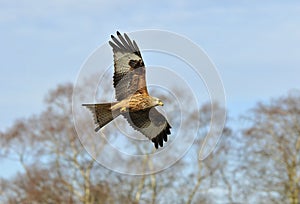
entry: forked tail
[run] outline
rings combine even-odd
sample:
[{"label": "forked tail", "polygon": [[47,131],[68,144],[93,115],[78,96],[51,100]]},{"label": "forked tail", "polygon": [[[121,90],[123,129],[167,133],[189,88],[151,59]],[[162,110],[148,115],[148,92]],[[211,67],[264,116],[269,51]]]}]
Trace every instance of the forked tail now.
[{"label": "forked tail", "polygon": [[96,132],[100,130],[100,129],[111,121],[115,118],[120,115],[120,111],[113,111],[111,110],[111,106],[115,105],[117,103],[103,103],[101,104],[81,104],[84,106],[88,108],[93,114],[95,124],[99,126],[95,128],[95,130]]}]

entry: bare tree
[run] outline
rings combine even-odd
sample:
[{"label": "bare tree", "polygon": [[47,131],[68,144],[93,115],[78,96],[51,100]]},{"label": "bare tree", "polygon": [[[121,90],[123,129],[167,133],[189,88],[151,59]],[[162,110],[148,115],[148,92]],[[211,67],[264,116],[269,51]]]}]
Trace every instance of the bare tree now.
[{"label": "bare tree", "polygon": [[287,96],[273,100],[269,103],[259,103],[246,117],[249,126],[242,131],[241,139],[242,145],[240,149],[242,153],[242,161],[239,170],[241,179],[240,182],[241,189],[244,189],[244,195],[249,200],[256,201],[260,201],[264,203],[284,203],[297,204],[300,202],[299,198],[300,192],[300,106],[300,92],[293,92]]},{"label": "bare tree", "polygon": [[[173,166],[161,172],[149,175],[133,176],[123,175],[109,170],[99,165],[83,147],[77,136],[74,126],[71,105],[73,88],[71,84],[59,85],[55,90],[51,91],[46,98],[46,110],[40,114],[27,119],[18,120],[11,128],[1,133],[0,143],[1,147],[1,156],[12,159],[19,162],[23,168],[15,177],[9,180],[1,179],[1,201],[8,203],[117,203],[164,203],[168,202],[183,203],[214,202],[216,195],[215,191],[220,191],[219,196],[226,197],[225,201],[229,201],[230,183],[226,168],[227,160],[229,128],[225,129],[224,139],[220,141],[216,151],[204,161],[199,161],[198,157],[201,139],[205,136],[209,127],[211,110],[209,105],[204,105],[201,110],[199,137],[195,140],[187,154]],[[104,139],[100,141],[92,135],[93,129],[83,122],[80,128],[84,129],[84,137],[88,138],[96,157],[101,156],[109,157],[111,155],[102,155],[102,150],[108,145]],[[185,134],[190,134],[191,125],[200,111],[189,110],[183,126]],[[153,148],[149,143],[143,145],[137,141],[126,145],[138,153],[151,152]],[[152,161],[145,153],[144,162],[145,168],[152,169],[155,161]],[[172,124],[175,128],[179,122],[177,112],[171,112],[169,116],[173,118]],[[175,110],[177,106],[166,98],[160,97]],[[111,138],[119,136],[113,132],[108,132]],[[135,161],[126,161],[129,167]],[[83,91],[89,90],[86,86]],[[181,142],[185,142],[183,137]]]},{"label": "bare tree", "polygon": [[[187,165],[190,165],[194,169],[190,173],[190,178],[193,178],[190,183],[191,187],[188,188],[189,192],[187,198],[187,203],[193,203],[193,201],[197,201],[194,203],[201,203],[224,202],[229,203],[232,199],[232,195],[230,191],[231,183],[229,184],[228,180],[231,176],[227,172],[227,167],[229,159],[229,150],[231,139],[231,130],[229,127],[225,126],[223,131],[223,135],[216,148],[205,160],[200,160],[194,155],[199,155],[201,150],[200,148],[204,138],[207,136],[211,121],[212,106],[217,115],[219,114],[223,114],[223,107],[221,107],[217,104],[213,104],[207,103],[202,106],[200,110],[201,117],[200,118],[200,122],[199,137],[195,141],[191,149],[187,155],[189,159]],[[192,121],[195,113],[190,116]]]},{"label": "bare tree", "polygon": [[[50,196],[65,200],[64,196],[68,195],[68,203],[72,202],[93,203],[96,195],[92,192],[96,192],[95,184],[101,184],[100,180],[92,178],[92,170],[96,161],[86,153],[77,137],[73,124],[71,100],[73,88],[71,84],[67,84],[59,87],[50,93],[46,99],[47,110],[39,115],[26,119],[17,121],[13,127],[6,132],[1,134],[2,149],[1,150],[2,156],[10,157],[20,163],[23,168],[24,173],[16,176],[15,180],[11,186],[12,189],[18,188],[25,192],[19,195],[13,196],[8,189],[4,193],[7,197],[7,201],[15,197],[20,197],[20,195],[24,195],[22,202],[48,202]],[[52,193],[45,197],[39,197],[46,194],[45,189]],[[95,146],[101,150],[101,144],[95,144]],[[56,201],[52,203],[61,203]]]}]

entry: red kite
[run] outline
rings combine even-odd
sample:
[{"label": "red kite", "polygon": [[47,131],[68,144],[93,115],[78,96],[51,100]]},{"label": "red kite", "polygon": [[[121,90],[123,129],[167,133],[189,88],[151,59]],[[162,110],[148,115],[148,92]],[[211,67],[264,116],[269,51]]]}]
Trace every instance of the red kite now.
[{"label": "red kite", "polygon": [[118,102],[94,104],[82,104],[85,106],[93,113],[94,121],[97,126],[94,131],[99,130],[119,115],[123,115],[131,126],[136,130],[140,132],[152,141],[157,149],[159,146],[163,147],[163,141],[167,142],[171,127],[167,120],[154,106],[163,106],[163,102],[159,99],[149,95],[146,84],[145,67],[140,51],[135,41],[131,41],[129,37],[124,33],[124,38],[117,30],[118,39],[111,34],[112,41],[109,41],[110,46],[112,47],[114,60],[114,70],[113,83],[115,90],[115,95]]}]

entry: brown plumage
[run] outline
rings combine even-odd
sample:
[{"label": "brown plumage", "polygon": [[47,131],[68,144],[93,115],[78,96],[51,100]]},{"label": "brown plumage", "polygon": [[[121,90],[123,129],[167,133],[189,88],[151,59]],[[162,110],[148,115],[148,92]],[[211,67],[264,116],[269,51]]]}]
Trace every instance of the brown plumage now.
[{"label": "brown plumage", "polygon": [[113,83],[115,90],[115,95],[118,102],[97,104],[82,104],[85,106],[93,113],[94,119],[96,126],[95,131],[97,131],[101,128],[120,115],[123,115],[131,126],[136,130],[140,132],[150,139],[154,144],[157,149],[159,146],[163,147],[163,141],[167,142],[171,127],[167,120],[154,106],[161,106],[164,104],[157,98],[153,97],[148,94],[147,85],[146,87],[145,66],[140,51],[135,41],[131,41],[129,37],[124,33],[124,38],[118,31],[117,33],[119,40],[112,35],[112,41],[108,41],[113,50],[114,62],[114,70]]}]

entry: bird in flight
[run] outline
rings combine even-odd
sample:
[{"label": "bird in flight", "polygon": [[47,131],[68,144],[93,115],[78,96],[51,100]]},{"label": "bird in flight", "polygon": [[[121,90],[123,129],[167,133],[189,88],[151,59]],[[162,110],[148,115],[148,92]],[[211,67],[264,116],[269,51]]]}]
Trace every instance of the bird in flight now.
[{"label": "bird in flight", "polygon": [[111,35],[112,41],[108,41],[113,50],[114,66],[113,87],[114,85],[116,102],[93,104],[81,104],[86,107],[93,113],[94,121],[96,126],[95,131],[98,131],[107,124],[120,115],[122,115],[134,129],[140,132],[152,141],[156,149],[163,146],[164,141],[167,142],[171,127],[167,120],[154,106],[163,106],[163,102],[158,98],[150,96],[148,93],[145,74],[146,70],[140,51],[135,41],[131,41],[125,32],[123,37],[117,30],[117,34],[118,40],[115,36]]}]

